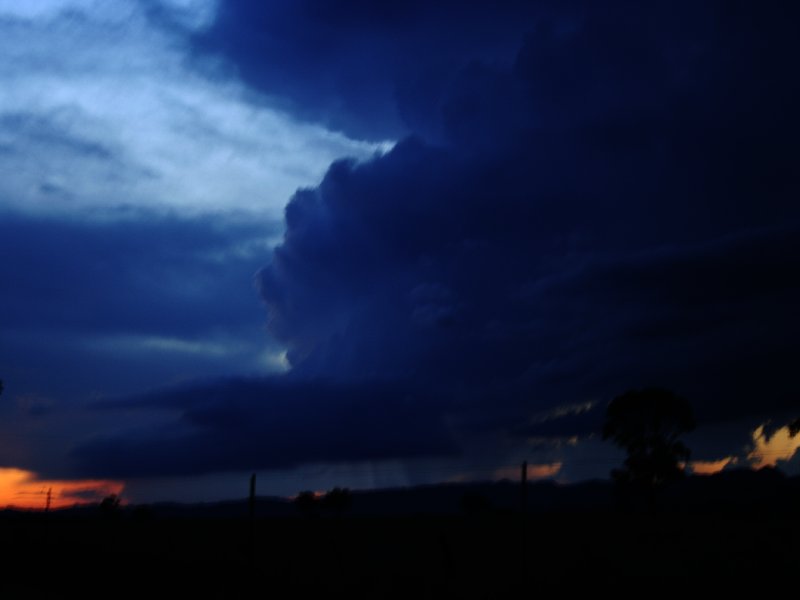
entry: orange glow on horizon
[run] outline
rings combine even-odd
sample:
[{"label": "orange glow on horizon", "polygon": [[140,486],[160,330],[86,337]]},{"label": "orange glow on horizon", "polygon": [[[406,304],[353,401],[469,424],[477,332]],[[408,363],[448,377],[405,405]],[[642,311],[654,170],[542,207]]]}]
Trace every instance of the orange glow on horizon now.
[{"label": "orange glow on horizon", "polygon": [[[529,481],[551,478],[560,472],[564,462],[558,461],[557,462],[540,464],[529,464],[527,475]],[[493,481],[510,480],[519,481],[521,478],[521,465],[503,467],[493,470],[488,479]],[[454,475],[445,480],[446,483],[465,483],[486,480],[487,476],[479,474],[466,472]]]},{"label": "orange glow on horizon", "polygon": [[778,461],[785,461],[791,459],[800,447],[800,434],[794,436],[790,435],[788,426],[784,426],[777,430],[768,438],[762,424],[752,433],[753,449],[748,455],[753,467],[757,469],[767,466],[775,467]]},{"label": "orange glow on horizon", "polygon": [[[310,490],[315,500],[316,499],[320,499],[324,497],[327,493],[327,492],[323,490]],[[301,493],[305,492],[299,492],[299,493],[292,495],[287,496],[288,500],[293,501],[297,499]]]},{"label": "orange glow on horizon", "polygon": [[737,459],[733,455],[716,460],[710,461],[692,461],[690,465],[692,473],[698,475],[712,475],[721,472],[724,468],[730,464],[737,464]]},{"label": "orange glow on horizon", "polygon": [[96,503],[111,494],[120,494],[124,488],[124,484],[120,482],[104,480],[39,480],[34,472],[13,468],[0,468],[0,508],[11,507],[25,509],[45,509],[48,490],[52,490],[50,508],[55,509],[69,507],[77,504]]},{"label": "orange glow on horizon", "polygon": [[[528,480],[534,480],[550,478],[554,476],[561,470],[563,463],[559,461],[555,462],[542,464],[529,464],[527,470],[527,476]],[[510,466],[498,469],[493,473],[492,478],[496,480],[509,479],[518,481],[521,477],[521,466]]]}]

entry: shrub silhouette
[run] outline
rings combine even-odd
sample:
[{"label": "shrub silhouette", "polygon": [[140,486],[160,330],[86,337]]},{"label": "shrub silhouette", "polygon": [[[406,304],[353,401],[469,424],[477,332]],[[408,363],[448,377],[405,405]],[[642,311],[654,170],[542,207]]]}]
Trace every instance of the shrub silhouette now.
[{"label": "shrub silhouette", "polygon": [[603,439],[610,439],[628,452],[623,468],[612,470],[612,478],[622,484],[630,484],[653,492],[667,483],[682,477],[690,454],[689,449],[678,439],[681,434],[693,430],[695,425],[691,407],[687,401],[668,390],[657,388],[647,388],[639,390],[630,390],[612,400],[608,406],[603,431]]}]

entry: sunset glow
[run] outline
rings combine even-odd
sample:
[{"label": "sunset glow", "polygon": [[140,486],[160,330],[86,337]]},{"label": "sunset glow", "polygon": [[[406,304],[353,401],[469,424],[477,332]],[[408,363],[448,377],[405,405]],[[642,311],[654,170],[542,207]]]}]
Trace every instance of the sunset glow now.
[{"label": "sunset glow", "polygon": [[791,459],[800,447],[800,434],[792,437],[787,426],[777,429],[771,436],[766,434],[762,424],[752,434],[753,449],[748,456],[753,467],[757,469],[766,466],[776,466],[778,461],[785,461]]},{"label": "sunset glow", "polygon": [[52,490],[50,508],[62,508],[80,504],[99,502],[104,497],[110,494],[120,494],[125,486],[120,482],[100,480],[83,480],[67,481],[38,479],[35,473],[21,469],[11,468],[0,468],[0,508],[9,507],[31,509],[45,509],[48,490]]},{"label": "sunset glow", "polygon": [[712,475],[722,471],[727,466],[730,464],[734,464],[738,461],[733,455],[716,460],[706,461],[692,461],[690,465],[692,473],[698,475]]},{"label": "sunset glow", "polygon": [[[546,479],[555,476],[561,469],[564,463],[558,462],[539,464],[534,464],[528,465],[527,472],[528,480]],[[520,479],[521,475],[521,470],[520,466],[510,466],[498,469],[494,472],[492,477],[494,480],[511,479]]]}]

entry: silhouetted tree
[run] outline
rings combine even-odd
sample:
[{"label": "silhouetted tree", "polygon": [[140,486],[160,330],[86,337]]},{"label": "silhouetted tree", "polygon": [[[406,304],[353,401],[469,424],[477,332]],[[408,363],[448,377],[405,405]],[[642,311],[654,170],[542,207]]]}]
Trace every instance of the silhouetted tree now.
[{"label": "silhouetted tree", "polygon": [[101,501],[99,505],[99,510],[102,515],[108,517],[116,516],[119,512],[121,504],[121,498],[116,494],[110,494]]},{"label": "silhouetted tree", "polygon": [[295,498],[293,502],[296,508],[302,513],[307,516],[310,516],[313,512],[317,505],[317,498],[314,492],[310,491],[301,491]]},{"label": "silhouetted tree", "polygon": [[693,429],[695,425],[691,407],[688,401],[668,390],[657,388],[646,388],[639,390],[630,390],[612,400],[608,406],[603,431],[603,439],[610,439],[628,452],[623,468],[612,470],[612,476],[619,484],[630,484],[649,491],[653,502],[655,491],[670,481],[678,479],[684,475],[685,465],[691,452],[679,439],[680,435]]},{"label": "silhouetted tree", "polygon": [[[798,418],[788,424],[788,426],[790,437],[793,437],[800,433],[800,418]],[[0,388],[1,390],[1,385]]]},{"label": "silhouetted tree", "polygon": [[342,488],[336,487],[326,493],[322,500],[323,507],[334,512],[339,515],[349,509],[352,503],[352,495],[348,488]]}]

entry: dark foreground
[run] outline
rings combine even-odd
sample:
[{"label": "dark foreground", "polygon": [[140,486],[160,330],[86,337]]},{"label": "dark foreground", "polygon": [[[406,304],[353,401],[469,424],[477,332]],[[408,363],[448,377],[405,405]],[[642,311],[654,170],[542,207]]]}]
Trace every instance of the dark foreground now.
[{"label": "dark foreground", "polygon": [[582,590],[588,585],[596,589],[650,591],[704,583],[723,589],[744,584],[791,583],[800,567],[800,506],[785,502],[772,511],[767,503],[745,507],[709,507],[651,512],[610,507],[594,510],[542,511],[525,517],[514,511],[483,510],[448,515],[362,516],[323,514],[260,518],[159,515],[153,510],[130,510],[107,516],[87,511],[68,514],[5,514],[0,521],[3,576],[0,580],[0,598],[60,597],[77,592],[82,598],[200,593],[205,597],[229,598],[244,594],[260,597],[323,597],[340,591],[350,598],[384,598],[452,597],[461,598],[533,597],[543,590]]}]

